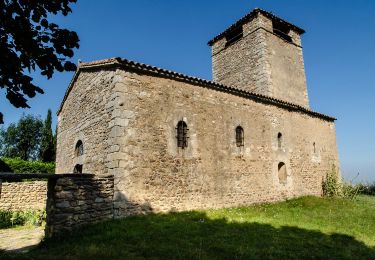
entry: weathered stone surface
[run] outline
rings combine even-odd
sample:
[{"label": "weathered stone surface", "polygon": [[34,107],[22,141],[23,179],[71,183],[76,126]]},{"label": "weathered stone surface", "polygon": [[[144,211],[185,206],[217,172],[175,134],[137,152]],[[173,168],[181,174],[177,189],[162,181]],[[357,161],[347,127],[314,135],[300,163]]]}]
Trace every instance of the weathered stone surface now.
[{"label": "weathered stone surface", "polygon": [[[56,172],[70,172],[77,163],[83,164],[84,172],[92,172],[99,176],[110,173],[115,177],[114,182],[100,189],[102,194],[111,194],[114,189],[113,211],[116,217],[160,211],[229,207],[282,200],[301,195],[321,195],[323,177],[334,167],[339,167],[334,121],[292,107],[278,106],[272,103],[231,94],[229,90],[213,90],[200,83],[192,83],[163,75],[149,73],[133,68],[128,70],[120,66],[97,66],[80,70],[59,114]],[[293,44],[286,42],[272,33],[272,22],[266,17],[260,16],[244,25],[244,38],[225,49],[225,39],[216,42],[213,47],[213,67],[215,80],[240,89],[250,90],[298,104],[305,107],[309,107],[304,71],[299,35],[292,31]],[[177,147],[176,126],[181,119],[188,125],[188,148],[182,149]],[[236,146],[235,128],[240,125],[244,131],[244,146]],[[84,142],[84,156],[75,156],[74,149],[78,139]],[[99,196],[91,193],[88,204],[90,208]],[[85,193],[76,197],[80,200],[85,200]],[[279,164],[285,174],[279,175]],[[280,132],[283,138],[277,138]],[[90,85],[90,91],[85,90]]]},{"label": "weathered stone surface", "polygon": [[286,41],[280,37],[273,33],[273,28],[271,19],[259,13],[254,19],[248,22],[243,25],[243,38],[232,44],[226,47],[226,39],[224,38],[212,45],[212,53],[213,80],[226,85],[231,86],[277,98],[297,104],[305,107],[309,107],[303,58],[300,35],[293,30],[290,30],[289,35],[292,39],[292,43]]},{"label": "weathered stone surface", "polygon": [[44,210],[46,206],[47,192],[47,181],[29,181],[27,182],[2,182],[2,187],[0,197],[0,209],[5,210],[13,210],[11,211],[20,210],[26,210],[35,209]]},{"label": "weathered stone surface", "polygon": [[[116,194],[115,208],[118,216],[151,211],[183,210],[199,208],[218,208],[281,200],[292,197],[310,194],[320,195],[322,178],[331,169],[332,165],[338,166],[338,159],[334,123],[315,117],[247,99],[181,82],[124,71],[107,71],[121,76],[125,83],[129,78],[146,83],[133,85],[123,84],[124,89],[128,94],[122,109],[134,110],[134,116],[126,127],[117,126],[117,132],[123,132],[124,136],[111,136],[109,130],[102,135],[119,147],[119,152],[112,152],[109,145],[101,150],[100,154],[106,155],[106,170],[87,159],[83,161],[85,169],[98,175],[109,172],[115,174]],[[176,137],[176,125],[181,118],[187,122],[189,130],[189,143],[187,149],[177,148]],[[92,149],[99,153],[99,147],[95,147],[96,140],[92,128],[88,127],[74,133],[78,136],[93,136],[86,139],[87,153],[86,158],[90,157]],[[68,117],[72,112],[64,107],[60,115],[65,120],[58,124],[63,132],[69,132],[73,135],[77,119]],[[59,139],[58,155],[73,153],[75,143],[73,138]],[[243,126],[245,138],[243,147],[237,147],[235,141],[235,128],[239,125]],[[285,183],[279,183],[277,166],[280,161],[285,163],[288,175]],[[58,171],[65,172],[74,164],[74,158],[65,160],[57,165]],[[140,88],[151,97],[143,102],[139,102],[137,95]],[[78,82],[69,96],[82,95]],[[282,148],[278,148],[277,136],[280,131],[283,137]],[[89,108],[78,113],[84,119],[87,113],[93,114]],[[317,151],[312,150],[315,141]],[[68,97],[66,104],[73,102]],[[115,119],[109,119],[103,125]],[[142,208],[145,203],[149,206]]]},{"label": "weathered stone surface", "polygon": [[64,177],[54,182],[51,179],[48,185],[49,186],[47,206],[47,217],[46,234],[48,237],[61,234],[61,232],[71,230],[71,229],[84,224],[94,223],[100,220],[111,219],[113,218],[113,176],[107,175],[103,178],[88,178],[82,174],[82,177]]}]

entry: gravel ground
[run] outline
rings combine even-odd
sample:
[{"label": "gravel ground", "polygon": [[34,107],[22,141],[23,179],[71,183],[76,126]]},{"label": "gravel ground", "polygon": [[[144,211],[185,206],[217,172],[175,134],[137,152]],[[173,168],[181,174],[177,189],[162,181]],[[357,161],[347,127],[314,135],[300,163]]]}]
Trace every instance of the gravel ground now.
[{"label": "gravel ground", "polygon": [[15,227],[17,228],[4,229],[0,229],[0,250],[16,252],[26,252],[32,248],[38,245],[44,236],[44,227]]}]

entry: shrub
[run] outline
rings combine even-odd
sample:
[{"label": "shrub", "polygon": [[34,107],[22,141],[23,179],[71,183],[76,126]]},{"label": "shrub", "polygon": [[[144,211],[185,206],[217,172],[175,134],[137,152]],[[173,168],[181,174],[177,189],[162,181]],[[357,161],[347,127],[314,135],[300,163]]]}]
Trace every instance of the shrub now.
[{"label": "shrub", "polygon": [[375,183],[371,183],[373,184],[359,184],[360,187],[361,185],[361,194],[370,195],[375,196]]},{"label": "shrub", "polygon": [[38,226],[42,225],[46,218],[46,214],[45,210],[34,210],[18,211],[0,210],[0,228],[8,228],[13,226],[24,225],[29,225]]},{"label": "shrub", "polygon": [[373,183],[367,186],[368,190],[367,188],[367,194],[370,195],[375,195],[375,183]]},{"label": "shrub", "polygon": [[336,167],[333,167],[331,172],[327,173],[325,180],[324,179],[322,187],[323,189],[323,196],[328,197],[341,197],[351,199],[353,199],[361,192],[363,188],[359,185],[354,185],[351,183],[344,182],[343,180],[338,178],[338,174],[335,168]]},{"label": "shrub", "polygon": [[338,176],[334,170],[330,171],[332,172],[327,173],[326,178],[323,182],[322,189],[323,187],[323,195],[326,197],[336,197],[340,195],[340,184],[337,176]]},{"label": "shrub", "polygon": [[25,161],[21,159],[17,158],[3,158],[1,159],[0,160],[0,172],[26,173],[54,173],[55,169],[55,164],[53,163],[46,163],[38,161]]}]

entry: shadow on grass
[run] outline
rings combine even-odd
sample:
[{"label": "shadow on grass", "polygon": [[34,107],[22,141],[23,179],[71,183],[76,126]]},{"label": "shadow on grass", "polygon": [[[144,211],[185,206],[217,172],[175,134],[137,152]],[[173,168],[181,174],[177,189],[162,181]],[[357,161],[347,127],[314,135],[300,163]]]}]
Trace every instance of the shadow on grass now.
[{"label": "shadow on grass", "polygon": [[[340,234],[327,235],[320,232],[293,227],[286,227],[276,228],[267,224],[229,222],[225,219],[209,219],[203,212],[186,212],[180,213],[160,214],[134,217],[102,223],[81,228],[58,238],[48,239],[37,248],[22,256],[26,258],[99,258],[209,258],[327,258],[375,258],[375,248],[371,248],[349,236]],[[18,259],[21,255],[14,256]],[[8,257],[13,255],[2,255]]]}]

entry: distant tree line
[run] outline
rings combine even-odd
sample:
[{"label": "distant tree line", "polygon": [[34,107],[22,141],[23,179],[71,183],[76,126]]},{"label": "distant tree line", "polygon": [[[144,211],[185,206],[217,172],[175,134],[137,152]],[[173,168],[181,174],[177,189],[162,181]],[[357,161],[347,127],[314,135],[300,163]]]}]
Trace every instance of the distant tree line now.
[{"label": "distant tree line", "polygon": [[44,162],[54,162],[56,155],[56,132],[53,134],[52,127],[52,113],[49,109],[44,123],[38,116],[30,115],[22,115],[22,116],[17,123],[12,123],[6,128],[0,128],[0,157],[15,158],[19,158],[23,160],[38,160]]}]

